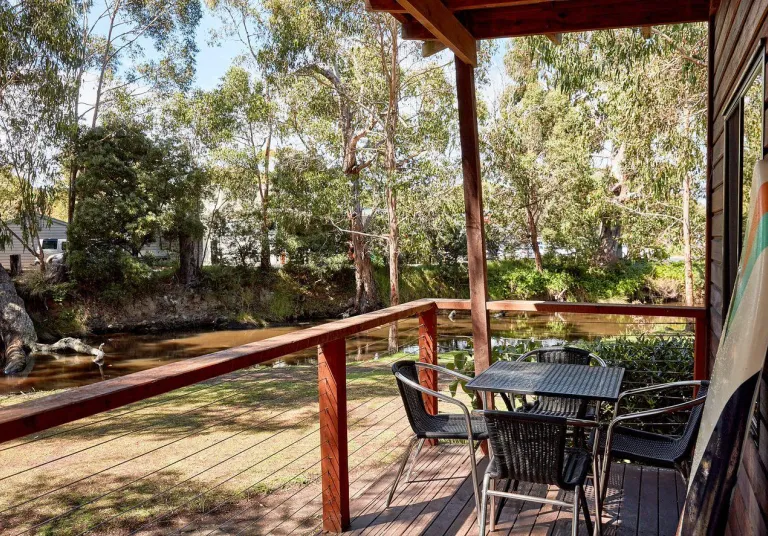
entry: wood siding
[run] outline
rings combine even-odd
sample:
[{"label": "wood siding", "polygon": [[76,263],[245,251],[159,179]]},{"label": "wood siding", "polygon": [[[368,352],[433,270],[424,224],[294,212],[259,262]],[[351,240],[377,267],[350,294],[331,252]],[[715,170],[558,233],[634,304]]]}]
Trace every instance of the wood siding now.
[{"label": "wood siding", "polygon": [[[736,225],[738,215],[727,215],[726,142],[724,113],[762,38],[768,37],[768,0],[723,0],[717,13],[710,18],[710,66],[708,184],[708,210],[707,299],[709,323],[709,353],[710,369],[718,348],[728,304],[728,264],[727,239],[729,231]],[[748,534],[761,535],[768,534],[768,430],[766,426],[768,415],[768,386],[764,373],[759,400],[759,435],[747,437],[737,488],[734,492],[727,533],[743,535]]]},{"label": "wood siding", "polygon": [[[22,267],[26,269],[33,265],[37,258],[30,252],[17,240],[13,237],[11,245],[0,251],[0,264],[7,269],[10,267],[10,255],[20,255]],[[40,239],[67,239],[67,223],[56,219],[52,219],[49,227],[46,222],[41,222]],[[20,226],[15,224],[10,224],[9,226],[13,232],[20,236],[23,235]]]}]

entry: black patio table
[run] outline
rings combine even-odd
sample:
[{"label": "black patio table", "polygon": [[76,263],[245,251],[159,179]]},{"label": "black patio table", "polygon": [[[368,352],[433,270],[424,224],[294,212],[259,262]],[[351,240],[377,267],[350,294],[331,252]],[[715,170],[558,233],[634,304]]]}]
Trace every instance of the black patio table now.
[{"label": "black patio table", "polygon": [[530,362],[498,361],[465,385],[467,389],[486,392],[536,395],[594,400],[609,402],[617,402],[625,369],[620,367],[602,367],[585,365]]}]

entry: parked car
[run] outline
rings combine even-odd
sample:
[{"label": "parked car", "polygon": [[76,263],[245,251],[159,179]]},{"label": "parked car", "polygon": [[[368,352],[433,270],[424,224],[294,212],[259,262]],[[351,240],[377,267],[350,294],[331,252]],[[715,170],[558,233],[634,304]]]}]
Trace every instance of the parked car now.
[{"label": "parked car", "polygon": [[[41,239],[41,246],[44,256],[46,264],[57,263],[63,262],[64,253],[66,250],[67,239],[62,239],[48,238],[46,239]],[[35,265],[39,265],[39,260],[35,260]]]}]

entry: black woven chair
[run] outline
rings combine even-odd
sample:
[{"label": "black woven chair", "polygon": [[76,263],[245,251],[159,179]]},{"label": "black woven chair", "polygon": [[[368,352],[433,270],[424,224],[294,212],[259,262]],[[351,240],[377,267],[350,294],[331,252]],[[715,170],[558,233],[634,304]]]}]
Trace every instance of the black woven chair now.
[{"label": "black woven chair", "polygon": [[[468,440],[469,456],[476,506],[479,506],[478,489],[478,479],[476,465],[475,450],[479,442],[488,438],[485,423],[482,417],[471,415],[469,409],[460,401],[420,385],[418,375],[418,368],[430,369],[468,382],[471,378],[451,370],[425,363],[403,360],[392,364],[392,370],[396,378],[407,416],[415,436],[411,441],[404,456],[386,503],[386,507],[389,507],[397,486],[414,446],[418,445],[406,478],[407,483],[426,439],[447,440]],[[442,401],[459,407],[461,414],[444,414],[432,415],[427,412],[424,403],[423,394],[430,395]]]},{"label": "black woven chair", "polygon": [[[599,410],[597,404],[581,399],[538,396],[535,402],[529,404],[523,396],[523,406],[519,411],[535,414],[561,416],[579,419],[593,419]],[[570,364],[589,365],[593,363],[606,368],[606,363],[599,357],[583,349],[572,347],[548,347],[534,350],[521,355],[517,361],[534,361],[544,363]],[[509,410],[515,409],[505,400]]]},{"label": "black woven chair", "polygon": [[[509,498],[573,508],[572,534],[576,535],[578,531],[579,509],[583,512],[589,533],[592,533],[592,523],[583,487],[590,469],[596,470],[594,454],[582,448],[566,448],[567,427],[594,428],[597,433],[597,422],[556,416],[497,411],[482,411],[488,431],[492,457],[483,479],[481,506],[478,518],[481,536],[485,535],[486,516],[489,495],[491,499],[491,531],[495,530],[495,524],[498,513],[495,507],[495,497],[503,498],[499,510],[503,507],[503,501]],[[555,485],[564,490],[573,491],[573,504],[543,497],[529,496],[516,493],[517,484],[520,480],[536,484]],[[506,480],[505,491],[495,491],[495,481]],[[513,491],[509,492],[509,485],[514,482]],[[596,512],[598,506],[596,497]]]},{"label": "black woven chair", "polygon": [[[629,390],[620,394],[615,406],[614,417],[607,429],[604,441],[598,440],[598,454],[603,457],[601,477],[601,501],[605,499],[610,472],[612,458],[628,460],[658,467],[676,468],[686,481],[688,477],[688,463],[692,455],[706,397],[709,385],[709,381],[681,381]],[[666,407],[619,415],[621,401],[630,396],[686,387],[698,387],[698,393],[692,400]],[[691,410],[681,436],[670,436],[639,430],[621,425],[627,421],[638,420],[649,417]]]}]

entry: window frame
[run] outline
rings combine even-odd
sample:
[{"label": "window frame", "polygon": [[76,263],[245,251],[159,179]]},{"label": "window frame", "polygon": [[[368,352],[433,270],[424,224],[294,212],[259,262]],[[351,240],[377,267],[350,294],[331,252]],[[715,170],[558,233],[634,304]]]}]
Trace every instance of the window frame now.
[{"label": "window frame", "polygon": [[[743,245],[743,224],[744,116],[744,98],[758,76],[762,73],[762,90],[763,100],[761,137],[762,157],[766,158],[766,55],[766,39],[762,38],[758,44],[734,91],[729,98],[723,113],[724,130],[723,195],[723,259],[722,263],[723,283],[723,293],[721,318],[726,318],[738,270],[738,265]],[[760,413],[759,402],[757,402],[750,420],[750,434],[753,441],[759,445]],[[732,217],[735,212],[737,218]]]}]

